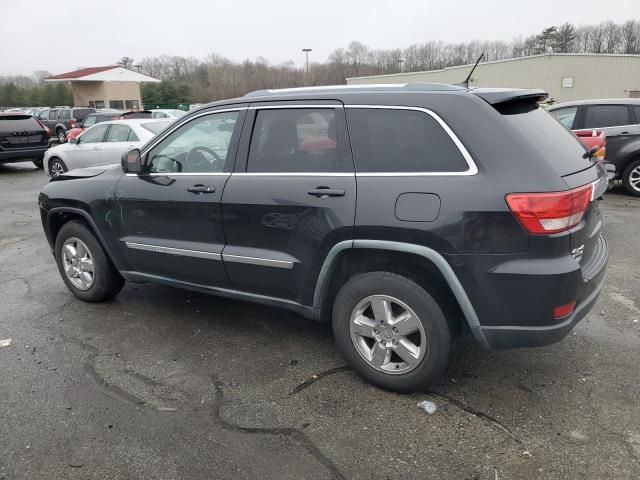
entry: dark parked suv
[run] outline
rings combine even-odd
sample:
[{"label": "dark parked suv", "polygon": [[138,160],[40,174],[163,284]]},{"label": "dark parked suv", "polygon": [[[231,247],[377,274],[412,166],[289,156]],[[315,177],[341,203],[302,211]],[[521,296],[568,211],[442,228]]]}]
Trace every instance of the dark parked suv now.
[{"label": "dark parked suv", "polygon": [[635,196],[640,196],[640,99],[618,99],[587,100],[561,103],[553,106],[548,110],[566,127],[572,129],[593,129],[604,130],[606,137],[606,160],[615,166],[615,178],[621,180],[628,193]]},{"label": "dark parked suv", "polygon": [[0,113],[0,163],[20,162],[30,160],[39,168],[43,168],[43,160],[44,154],[49,144],[50,134],[43,124],[30,115],[21,113]]},{"label": "dark parked suv", "polygon": [[410,85],[381,87],[299,89],[257,92],[242,98],[210,104],[186,114],[142,148],[125,153],[121,166],[74,170],[50,181],[38,197],[43,225],[64,282],[79,299],[97,302],[116,296],[126,282],[152,282],[288,308],[314,320],[331,321],[338,349],[356,371],[378,386],[399,391],[422,389],[433,383],[446,369],[452,339],[467,327],[482,346],[489,348],[540,346],[561,340],[591,309],[603,285],[608,252],[597,204],[608,184],[602,167],[590,158],[582,144],[536,103],[547,94],[536,90],[467,89],[445,85]]},{"label": "dark parked suv", "polygon": [[81,122],[91,113],[95,112],[95,108],[85,107],[55,107],[43,111],[38,115],[39,120],[49,127],[60,143],[64,143],[66,132],[70,129],[74,128]]}]

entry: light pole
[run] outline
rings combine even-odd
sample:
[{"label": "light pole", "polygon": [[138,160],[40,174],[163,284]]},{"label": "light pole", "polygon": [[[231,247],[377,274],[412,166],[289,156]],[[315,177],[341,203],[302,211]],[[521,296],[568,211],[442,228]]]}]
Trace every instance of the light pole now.
[{"label": "light pole", "polygon": [[404,59],[400,59],[396,60],[396,63],[398,63],[399,69],[401,73],[403,71],[402,66],[402,65],[404,61]]},{"label": "light pole", "polygon": [[313,51],[312,50],[311,48],[304,48],[303,47],[302,52],[304,52],[306,56],[306,73],[308,77],[309,71],[309,52]]}]

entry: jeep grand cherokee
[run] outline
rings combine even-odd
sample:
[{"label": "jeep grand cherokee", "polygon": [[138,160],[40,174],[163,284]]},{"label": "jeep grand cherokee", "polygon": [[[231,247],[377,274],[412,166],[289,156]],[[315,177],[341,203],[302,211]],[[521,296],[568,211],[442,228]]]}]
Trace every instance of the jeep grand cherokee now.
[{"label": "jeep grand cherokee", "polygon": [[540,90],[472,89],[437,84],[314,88],[256,92],[242,98],[209,104],[187,114],[141,149],[125,153],[120,166],[73,171],[52,180],[39,196],[43,226],[64,282],[79,299],[101,302],[118,294],[125,281],[158,283],[288,308],[310,318],[332,322],[337,348],[357,372],[378,386],[399,391],[423,390],[439,378],[448,363],[452,338],[468,327],[482,347],[499,348],[548,345],[563,338],[591,309],[603,285],[608,252],[597,204],[607,186],[606,175],[577,139],[536,103],[547,95]]}]

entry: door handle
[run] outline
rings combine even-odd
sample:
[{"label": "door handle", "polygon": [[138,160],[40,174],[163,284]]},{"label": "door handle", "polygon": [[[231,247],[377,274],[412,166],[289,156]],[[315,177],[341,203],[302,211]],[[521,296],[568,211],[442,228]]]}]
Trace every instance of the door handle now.
[{"label": "door handle", "polygon": [[308,191],[308,194],[319,198],[340,197],[345,195],[345,190],[341,189],[336,189],[329,187],[324,186],[320,186],[315,188]]},{"label": "door handle", "polygon": [[207,186],[200,184],[198,184],[187,188],[188,191],[192,193],[199,194],[205,194],[214,193],[216,190],[214,186]]},{"label": "door handle", "polygon": [[96,151],[100,149],[100,147],[96,146],[91,149],[95,151]]}]

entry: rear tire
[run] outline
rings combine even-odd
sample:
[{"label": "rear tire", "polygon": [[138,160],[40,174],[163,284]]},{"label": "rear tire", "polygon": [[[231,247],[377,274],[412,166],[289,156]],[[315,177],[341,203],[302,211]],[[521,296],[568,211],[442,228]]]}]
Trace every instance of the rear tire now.
[{"label": "rear tire", "polygon": [[432,295],[415,282],[403,276],[387,272],[372,272],[356,275],[347,281],[336,296],[333,308],[333,330],[338,350],[356,372],[373,384],[385,389],[401,392],[424,391],[434,384],[443,374],[449,362],[452,335],[444,313]]},{"label": "rear tire", "polygon": [[624,186],[628,193],[634,196],[640,196],[640,159],[633,161],[625,168],[622,177],[622,181]]},{"label": "rear tire", "polygon": [[60,159],[55,157],[50,160],[49,165],[49,172],[52,177],[56,177],[68,171],[66,164]]},{"label": "rear tire", "polygon": [[65,138],[66,133],[64,129],[60,128],[56,131],[56,135],[60,144],[64,143],[66,139]]},{"label": "rear tire", "polygon": [[120,292],[125,282],[113,265],[93,233],[81,221],[70,221],[62,226],[56,238],[54,252],[59,271],[65,284],[74,295],[82,300],[90,302],[101,302],[112,298]]}]

